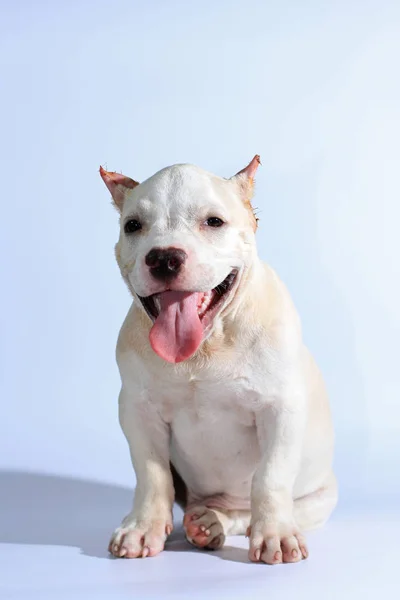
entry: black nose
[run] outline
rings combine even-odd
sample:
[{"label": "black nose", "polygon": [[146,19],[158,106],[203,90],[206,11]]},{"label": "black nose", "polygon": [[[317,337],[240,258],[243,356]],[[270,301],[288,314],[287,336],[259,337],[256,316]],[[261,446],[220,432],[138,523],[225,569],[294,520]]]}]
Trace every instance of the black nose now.
[{"label": "black nose", "polygon": [[145,259],[146,265],[149,266],[152,276],[160,280],[171,279],[177,276],[187,257],[186,253],[183,250],[170,247],[165,249],[157,248],[153,248],[147,255]]}]

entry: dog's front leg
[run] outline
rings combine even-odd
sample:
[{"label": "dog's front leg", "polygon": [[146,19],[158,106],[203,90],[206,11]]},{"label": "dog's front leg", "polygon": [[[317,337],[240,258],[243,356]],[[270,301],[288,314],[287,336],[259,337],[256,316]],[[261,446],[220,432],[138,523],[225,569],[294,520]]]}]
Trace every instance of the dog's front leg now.
[{"label": "dog's front leg", "polygon": [[270,564],[285,562],[297,562],[308,555],[304,539],[296,526],[293,515],[293,488],[300,463],[306,416],[306,406],[302,380],[293,373],[273,398],[269,398],[256,414],[256,426],[262,457],[252,481],[251,503],[252,513],[249,531],[250,543],[249,558],[253,561],[260,561]]},{"label": "dog's front leg", "polygon": [[129,558],[153,556],[163,550],[167,535],[173,530],[172,509],[174,498],[173,482],[169,464],[169,427],[162,419],[155,405],[147,395],[142,393],[135,394],[122,388],[119,403],[120,422],[129,445],[133,465],[137,480],[137,484],[132,512],[126,516],[121,525],[114,533],[110,542],[109,549],[115,556]]}]

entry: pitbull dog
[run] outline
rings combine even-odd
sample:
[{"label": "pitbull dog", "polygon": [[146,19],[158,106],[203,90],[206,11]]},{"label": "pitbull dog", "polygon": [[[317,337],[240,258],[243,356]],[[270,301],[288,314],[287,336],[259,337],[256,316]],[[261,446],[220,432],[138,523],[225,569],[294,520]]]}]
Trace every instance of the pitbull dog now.
[{"label": "pitbull dog", "polygon": [[108,550],[117,557],[144,557],[159,554],[173,528],[172,509],[175,495],[185,509],[183,524],[188,540],[198,548],[217,549],[223,546],[226,535],[247,534],[250,543],[249,560],[273,564],[299,561],[309,555],[302,532],[324,524],[337,502],[337,485],[332,469],[333,431],[328,400],[319,369],[303,343],[299,319],[289,295],[276,273],[258,258],[255,240],[257,223],[251,203],[255,173],[260,161],[256,155],[246,168],[227,180],[185,163],[167,167],[140,184],[126,176],[99,168],[101,175],[120,214],[120,235],[115,254],[123,277],[134,299],[119,335],[116,355],[122,381],[119,403],[119,420],[128,442],[137,482],[133,508],[113,534]]}]

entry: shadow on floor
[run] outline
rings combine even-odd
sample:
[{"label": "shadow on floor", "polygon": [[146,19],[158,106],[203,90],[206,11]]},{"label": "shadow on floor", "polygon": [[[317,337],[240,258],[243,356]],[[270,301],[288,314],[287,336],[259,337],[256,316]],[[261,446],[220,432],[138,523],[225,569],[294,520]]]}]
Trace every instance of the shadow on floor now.
[{"label": "shadow on floor", "polygon": [[[133,490],[127,488],[105,483],[61,476],[19,471],[0,471],[0,543],[51,545],[67,546],[80,548],[83,554],[94,557],[114,560],[107,551],[108,543],[111,533],[129,511],[132,504]],[[191,551],[191,547],[185,540],[181,525],[182,519],[182,510],[175,506],[174,511],[175,528],[167,543],[167,550]]]},{"label": "shadow on floor", "polygon": [[0,542],[9,543],[73,546],[80,548],[83,554],[100,558],[108,558],[107,546],[109,536],[130,508],[132,501],[132,490],[108,484],[65,477],[25,472],[0,471]]}]

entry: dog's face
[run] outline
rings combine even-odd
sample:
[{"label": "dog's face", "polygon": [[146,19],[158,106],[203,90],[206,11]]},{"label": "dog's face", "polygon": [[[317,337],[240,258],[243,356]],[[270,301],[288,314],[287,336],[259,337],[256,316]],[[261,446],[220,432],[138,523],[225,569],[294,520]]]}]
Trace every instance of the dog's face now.
[{"label": "dog's face", "polygon": [[162,170],[140,184],[125,176],[100,170],[101,175],[106,184],[121,215],[121,229],[116,253],[121,272],[130,289],[154,324],[150,333],[150,341],[154,351],[169,362],[179,362],[190,357],[212,330],[216,319],[226,311],[239,290],[242,277],[254,258],[256,221],[250,203],[254,175],[260,158],[256,156],[246,168],[228,181],[190,165],[175,165]]}]

